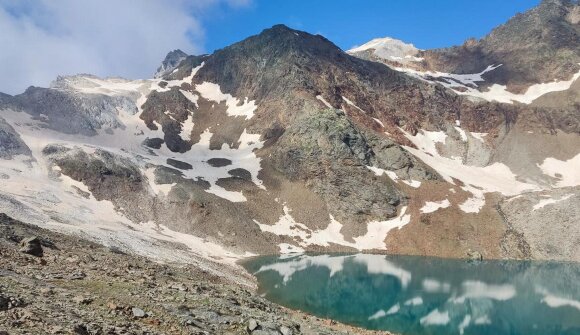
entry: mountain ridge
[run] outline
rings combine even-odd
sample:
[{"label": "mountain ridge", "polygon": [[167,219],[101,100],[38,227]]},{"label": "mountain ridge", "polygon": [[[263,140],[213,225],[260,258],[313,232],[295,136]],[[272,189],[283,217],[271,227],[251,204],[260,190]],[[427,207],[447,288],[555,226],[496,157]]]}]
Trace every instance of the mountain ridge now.
[{"label": "mountain ridge", "polygon": [[[209,55],[187,56],[160,78],[137,80],[83,76],[59,78],[51,88],[32,88],[17,96],[0,96],[0,117],[7,125],[0,133],[14,145],[4,148],[10,155],[0,166],[6,187],[0,188],[0,202],[11,217],[86,237],[162,260],[184,261],[189,255],[216,260],[231,267],[237,259],[259,254],[299,251],[367,251],[463,258],[469,250],[478,250],[485,258],[580,259],[567,248],[579,236],[578,227],[561,225],[561,211],[577,217],[572,209],[578,202],[576,173],[580,128],[578,112],[567,108],[490,101],[462,92],[444,80],[475,90],[479,79],[504,67],[495,68],[477,78],[448,73],[447,77],[423,76],[408,69],[351,56],[323,37],[278,25]],[[540,230],[550,225],[549,238],[538,238]],[[177,252],[166,242],[182,244],[184,249]],[[534,209],[545,199],[552,199],[552,204]],[[16,147],[23,149],[15,156],[10,153]]]}]

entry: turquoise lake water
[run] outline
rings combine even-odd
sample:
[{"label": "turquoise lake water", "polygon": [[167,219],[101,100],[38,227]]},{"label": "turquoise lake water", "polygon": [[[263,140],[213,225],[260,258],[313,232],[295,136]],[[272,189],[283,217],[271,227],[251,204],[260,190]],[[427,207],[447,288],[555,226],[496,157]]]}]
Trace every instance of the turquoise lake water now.
[{"label": "turquoise lake water", "polygon": [[421,257],[356,254],[352,255],[315,255],[269,256],[253,259],[244,264],[247,270],[256,276],[259,282],[259,290],[267,299],[287,307],[304,311],[319,316],[370,329],[387,330],[406,335],[449,335],[453,334],[518,335],[563,335],[580,334],[580,263],[570,263],[523,261],[489,261],[477,262]]}]

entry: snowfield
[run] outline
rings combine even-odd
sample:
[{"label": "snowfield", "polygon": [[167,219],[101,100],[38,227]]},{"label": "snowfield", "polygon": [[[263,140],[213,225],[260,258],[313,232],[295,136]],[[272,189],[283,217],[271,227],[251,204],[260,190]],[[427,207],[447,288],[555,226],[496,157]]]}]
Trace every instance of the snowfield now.
[{"label": "snowfield", "polygon": [[[242,192],[229,191],[215,184],[219,179],[232,177],[227,171],[238,168],[249,171],[257,188],[265,189],[257,176],[261,168],[260,160],[253,152],[262,146],[259,134],[251,134],[244,130],[238,140],[238,149],[225,144],[218,150],[209,150],[209,143],[213,134],[209,128],[203,132],[199,141],[184,153],[171,152],[164,144],[160,149],[152,149],[142,145],[144,138],[164,138],[161,126],[157,123],[158,130],[150,130],[140,118],[142,105],[150,92],[168,90],[190,81],[203,64],[184,79],[170,81],[165,88],[159,86],[161,80],[128,80],[116,78],[101,79],[93,76],[79,76],[60,78],[54,85],[55,89],[70,90],[86,94],[98,94],[129,97],[137,107],[133,110],[119,109],[116,118],[122,127],[106,130],[102,129],[94,136],[65,134],[45,127],[46,118],[34,119],[27,113],[3,110],[1,116],[12,126],[32,152],[31,156],[19,156],[11,160],[1,160],[0,172],[4,177],[0,194],[0,203],[8,215],[22,221],[44,226],[57,231],[82,235],[105,245],[121,246],[124,250],[137,253],[160,261],[197,262],[202,258],[232,265],[238,260],[252,254],[236,254],[215,243],[194,236],[173,231],[164,226],[151,222],[133,223],[108,201],[97,201],[85,185],[62,174],[58,166],[51,166],[41,151],[50,143],[92,154],[101,149],[127,159],[139,166],[150,185],[152,193],[168,195],[175,184],[158,184],[155,178],[155,168],[161,166],[173,168],[166,160],[173,159],[191,164],[194,168],[180,171],[185,179],[208,181],[210,187],[205,191],[233,202],[247,201]],[[250,117],[257,106],[252,102],[247,101],[238,107],[239,100],[229,95],[216,96],[220,89],[214,85],[211,97],[220,100],[225,96],[229,114]],[[194,126],[191,113],[182,124],[180,136],[185,140],[189,140]],[[223,167],[215,167],[206,162],[212,158],[225,158],[233,163]],[[196,104],[202,93],[180,90],[184,96]],[[88,197],[81,195],[79,191],[89,193]]]},{"label": "snowfield", "polygon": [[580,71],[573,75],[571,79],[566,81],[553,81],[531,85],[524,93],[519,94],[513,93],[508,91],[506,85],[493,84],[485,91],[478,89],[478,83],[485,82],[485,80],[482,76],[486,73],[495,70],[503,64],[498,65],[491,65],[481,72],[473,74],[456,74],[440,72],[424,71],[425,72],[403,67],[395,67],[394,69],[424,81],[440,84],[452,90],[459,95],[465,95],[482,99],[489,101],[494,101],[511,104],[515,102],[529,104],[540,97],[548,93],[568,90],[576,80],[580,79]]},{"label": "snowfield", "polygon": [[[410,222],[410,215],[406,214],[406,206],[401,209],[399,216],[389,220],[381,221],[372,221],[367,223],[367,231],[365,235],[359,236],[353,238],[354,242],[347,241],[341,232],[342,224],[336,220],[330,214],[330,224],[323,230],[313,231],[305,225],[296,221],[291,215],[291,209],[284,205],[284,214],[273,225],[263,224],[254,220],[263,232],[268,232],[280,236],[286,236],[291,238],[301,247],[306,247],[311,245],[328,246],[332,244],[340,245],[353,248],[359,250],[386,250],[387,248],[385,241],[388,232],[395,228],[400,229]],[[288,244],[281,248],[285,251],[294,252],[293,245]]]}]

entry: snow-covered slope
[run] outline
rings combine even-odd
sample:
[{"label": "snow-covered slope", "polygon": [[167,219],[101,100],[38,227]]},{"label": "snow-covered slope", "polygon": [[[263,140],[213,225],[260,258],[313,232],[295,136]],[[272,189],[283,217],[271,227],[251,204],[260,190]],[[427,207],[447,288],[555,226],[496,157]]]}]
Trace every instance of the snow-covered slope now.
[{"label": "snow-covered slope", "polygon": [[360,46],[355,47],[347,51],[349,54],[356,55],[363,55],[368,53],[374,57],[385,60],[393,61],[405,64],[411,62],[417,62],[423,59],[416,56],[420,50],[416,48],[413,44],[409,44],[399,40],[388,37],[384,38],[376,38]]},{"label": "snow-covered slope", "polygon": [[452,90],[459,95],[465,95],[490,101],[511,104],[515,102],[529,104],[546,94],[556,92],[565,91],[571,88],[574,83],[580,78],[580,70],[572,75],[571,79],[565,80],[550,79],[545,82],[530,85],[523,93],[514,93],[509,91],[506,85],[494,84],[490,85],[483,85],[487,81],[482,77],[487,73],[493,71],[503,64],[498,65],[489,65],[486,69],[479,73],[471,74],[457,74],[427,71],[420,71],[409,68],[401,67],[393,67],[393,68],[425,81],[442,85]]}]

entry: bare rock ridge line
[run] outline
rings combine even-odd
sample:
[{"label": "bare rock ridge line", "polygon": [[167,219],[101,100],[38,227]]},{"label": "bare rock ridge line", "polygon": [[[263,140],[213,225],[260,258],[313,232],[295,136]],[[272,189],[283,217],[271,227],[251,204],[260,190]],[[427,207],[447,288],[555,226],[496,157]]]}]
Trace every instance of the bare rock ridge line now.
[{"label": "bare rock ridge line", "polygon": [[574,80],[575,76],[580,70],[578,44],[580,37],[580,29],[578,23],[578,1],[561,1],[543,1],[536,7],[524,13],[518,14],[505,23],[496,28],[480,40],[470,39],[460,46],[430,50],[420,50],[392,38],[377,39],[349,51],[353,55],[382,62],[427,80],[436,81],[455,89],[458,93],[469,94],[485,99],[503,102],[518,101],[527,103],[537,100],[541,93],[555,89],[549,87],[551,82],[561,82],[553,85],[564,91]]},{"label": "bare rock ridge line", "polygon": [[476,254],[486,258],[517,258],[579,261],[580,217],[578,192],[580,185],[579,34],[577,1],[552,0],[517,15],[479,41],[468,41],[464,46],[425,51],[391,38],[376,39],[346,53],[326,38],[278,25],[208,55],[195,56],[171,50],[152,79],[134,80],[78,75],[57,78],[48,88],[31,87],[16,96],[0,95],[0,208],[12,218],[160,261],[190,263],[218,276],[226,270],[207,264],[226,264],[228,269],[237,269],[236,261],[253,255],[311,251],[360,251],[463,258]]}]

